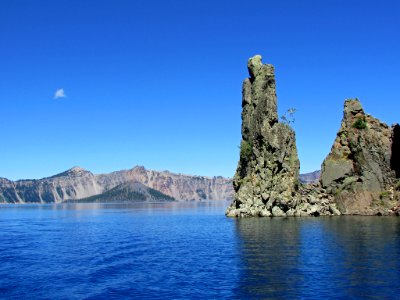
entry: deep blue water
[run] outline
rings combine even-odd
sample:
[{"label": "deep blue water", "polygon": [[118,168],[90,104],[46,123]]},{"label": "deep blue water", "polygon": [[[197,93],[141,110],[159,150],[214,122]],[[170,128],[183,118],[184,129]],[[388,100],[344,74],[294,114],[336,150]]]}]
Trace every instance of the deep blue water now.
[{"label": "deep blue water", "polygon": [[255,299],[266,298],[361,298],[400,298],[400,218],[390,217],[346,217],[287,219],[228,219],[223,215],[228,202],[222,201],[211,203],[113,204],[23,205],[16,206],[6,205],[0,206],[0,298],[59,299],[82,299],[143,298],[158,299],[200,298],[204,299],[217,298]]}]

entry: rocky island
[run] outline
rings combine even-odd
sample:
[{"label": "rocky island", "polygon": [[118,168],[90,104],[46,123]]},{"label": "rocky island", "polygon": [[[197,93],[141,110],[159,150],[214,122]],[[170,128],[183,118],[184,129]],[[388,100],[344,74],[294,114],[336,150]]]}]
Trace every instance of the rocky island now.
[{"label": "rocky island", "polygon": [[276,85],[273,65],[262,63],[261,55],[256,55],[248,60],[249,77],[243,81],[242,110],[242,139],[240,147],[240,158],[233,182],[235,194],[233,203],[227,210],[226,214],[230,217],[283,217],[324,216],[347,214],[374,215],[398,215],[400,211],[398,203],[399,199],[400,156],[399,125],[389,126],[365,113],[358,99],[346,100],[342,124],[330,153],[322,165],[321,181],[311,184],[302,184],[299,180],[300,165],[296,145],[295,133],[289,124],[279,121],[277,110]]}]

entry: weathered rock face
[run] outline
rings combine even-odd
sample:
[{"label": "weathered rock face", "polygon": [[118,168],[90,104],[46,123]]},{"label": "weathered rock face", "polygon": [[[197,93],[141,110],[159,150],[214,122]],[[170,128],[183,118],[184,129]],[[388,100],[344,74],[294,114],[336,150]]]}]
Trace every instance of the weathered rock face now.
[{"label": "weathered rock face", "polygon": [[[303,181],[312,183],[306,185],[299,183],[299,163],[295,141],[295,134],[289,125],[278,122],[274,70],[273,66],[262,64],[260,56],[256,56],[247,61],[250,77],[243,82],[242,138],[239,164],[234,178],[235,200],[227,210],[227,216],[238,217],[259,216],[263,217],[310,216],[347,214],[380,215],[400,214],[400,126],[396,125],[391,128],[377,119],[365,113],[358,99],[346,100],[343,121],[331,151],[323,163],[321,173],[317,172],[308,177],[303,175]],[[313,182],[314,177],[321,175],[320,182]]]},{"label": "weathered rock face", "polygon": [[278,122],[277,103],[274,69],[272,65],[262,64],[261,56],[257,55],[247,61],[250,75],[243,83],[242,120],[242,138],[239,163],[234,179],[235,199],[232,205],[227,209],[227,215],[234,217],[259,216],[292,216],[325,214],[331,214],[328,201],[320,207],[322,201],[315,201],[308,195],[302,195],[299,182],[299,171],[300,165],[296,147],[295,134],[290,125]]},{"label": "weathered rock face", "polygon": [[107,190],[127,181],[136,181],[172,197],[177,200],[219,200],[232,199],[233,194],[232,179],[224,178],[219,176],[215,177],[196,176],[177,174],[166,171],[158,171],[148,170],[141,166],[138,166],[132,169],[119,171],[103,175],[97,175],[99,181]]},{"label": "weathered rock face", "polygon": [[141,183],[133,181],[129,181],[121,184],[101,194],[78,200],[74,200],[70,202],[78,201],[86,203],[91,202],[142,202],[146,201],[153,202],[157,202],[174,201],[175,199],[154,189],[148,187]]},{"label": "weathered rock face", "polygon": [[345,101],[344,110],[344,115],[341,126],[330,153],[322,165],[321,184],[330,194],[334,195],[336,203],[343,214],[363,214],[367,215],[382,214],[388,214],[391,207],[395,206],[395,184],[397,183],[396,174],[398,170],[398,161],[400,154],[398,147],[398,124],[392,128],[377,119],[365,113],[360,102],[356,99]]},{"label": "weathered rock face", "polygon": [[0,178],[0,202],[11,203],[59,203],[65,201],[71,201],[102,194],[118,186],[127,182],[139,182],[146,186],[169,196],[177,200],[215,200],[232,199],[233,191],[232,180],[221,177],[212,177],[194,176],[171,173],[167,171],[162,172],[147,170],[143,167],[138,167],[128,170],[119,171],[108,174],[94,174],[78,167],[75,167],[67,171],[54,176],[37,180],[26,180],[12,181]]},{"label": "weathered rock face", "polygon": [[51,177],[38,180],[28,180],[10,181],[6,184],[0,182],[0,195],[2,195],[3,202],[12,203],[57,203],[68,200],[83,198],[96,194],[102,193],[104,190],[102,186],[98,183],[94,174],[78,167],[75,167],[71,169]]},{"label": "weathered rock face", "polygon": [[278,121],[274,66],[261,63],[261,56],[257,55],[247,61],[250,77],[243,81],[242,122],[242,137],[240,159],[234,179],[235,200],[228,212],[229,216],[241,213],[253,215],[273,213],[277,215],[286,214],[282,208],[288,206],[292,200],[298,186],[299,164],[296,147],[294,131],[289,126]]}]

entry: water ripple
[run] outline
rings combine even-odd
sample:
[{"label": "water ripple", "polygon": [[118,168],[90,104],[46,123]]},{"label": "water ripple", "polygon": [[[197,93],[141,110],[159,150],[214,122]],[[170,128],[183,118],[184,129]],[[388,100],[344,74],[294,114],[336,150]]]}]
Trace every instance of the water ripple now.
[{"label": "water ripple", "polygon": [[292,219],[256,219],[234,220],[225,218],[223,214],[227,202],[195,204],[197,203],[145,205],[77,205],[51,206],[9,206],[0,208],[0,298],[61,299],[191,299],[218,298],[241,299],[290,298],[312,299],[319,298],[377,298],[396,299],[400,291],[400,222],[398,218],[373,218],[359,217]]}]

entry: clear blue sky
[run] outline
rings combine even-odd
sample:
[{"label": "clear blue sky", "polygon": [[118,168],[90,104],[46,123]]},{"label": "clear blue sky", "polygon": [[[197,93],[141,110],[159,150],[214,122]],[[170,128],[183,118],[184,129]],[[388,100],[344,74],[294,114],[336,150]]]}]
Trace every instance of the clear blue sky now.
[{"label": "clear blue sky", "polygon": [[[279,114],[292,106],[298,109],[295,126],[302,173],[318,169],[329,151],[341,121],[344,98],[359,97],[367,112],[390,124],[400,121],[400,1],[336,0],[314,1],[214,1],[90,0],[0,0],[0,97],[1,109],[0,176],[12,179],[37,178],[51,175],[77,165],[98,173],[130,168],[142,164],[145,168],[193,174],[233,176],[238,161],[241,123],[241,84],[247,73],[247,59],[254,54],[262,54],[264,62],[275,64],[276,70]],[[63,89],[67,97],[53,98],[57,89]]]}]

